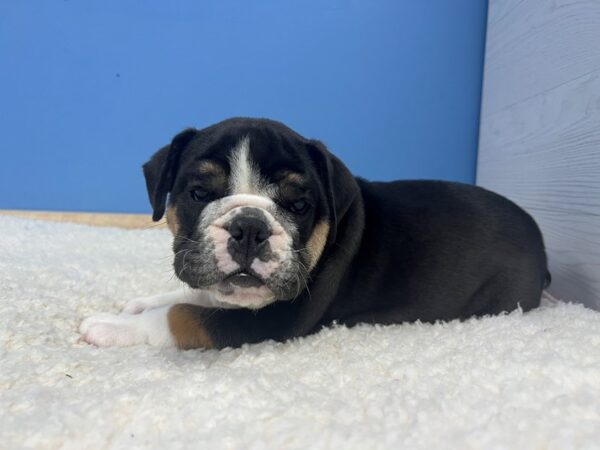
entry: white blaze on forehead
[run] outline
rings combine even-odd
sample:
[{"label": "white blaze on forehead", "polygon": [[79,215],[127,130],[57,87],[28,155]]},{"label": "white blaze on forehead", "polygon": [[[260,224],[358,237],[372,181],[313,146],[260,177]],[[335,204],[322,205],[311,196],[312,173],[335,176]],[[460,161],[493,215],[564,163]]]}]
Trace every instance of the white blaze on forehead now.
[{"label": "white blaze on forehead", "polygon": [[229,184],[231,194],[253,194],[267,197],[271,197],[271,189],[268,183],[261,175],[258,167],[254,162],[250,154],[250,142],[249,137],[244,137],[233,150],[229,158],[231,170]]}]

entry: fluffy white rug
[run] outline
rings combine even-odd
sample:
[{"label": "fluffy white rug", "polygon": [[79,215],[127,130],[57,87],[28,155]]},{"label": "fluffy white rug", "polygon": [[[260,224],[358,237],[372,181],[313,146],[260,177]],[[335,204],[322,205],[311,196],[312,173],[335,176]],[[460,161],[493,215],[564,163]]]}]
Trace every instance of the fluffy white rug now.
[{"label": "fluffy white rug", "polygon": [[329,328],[316,335],[282,344],[270,342],[234,350],[181,352],[143,346],[101,349],[78,343],[77,327],[83,318],[98,311],[118,311],[128,298],[167,290],[177,285],[170,269],[170,239],[167,230],[130,231],[0,217],[0,448],[17,448],[291,448],[487,448],[598,448],[600,444],[600,313],[573,304],[549,303],[534,312],[435,325],[411,324],[385,327]]}]

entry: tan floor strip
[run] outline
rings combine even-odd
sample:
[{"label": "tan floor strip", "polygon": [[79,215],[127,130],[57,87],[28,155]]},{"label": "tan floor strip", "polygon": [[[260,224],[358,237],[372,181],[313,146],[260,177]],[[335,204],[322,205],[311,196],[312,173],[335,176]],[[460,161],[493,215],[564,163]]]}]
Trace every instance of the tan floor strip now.
[{"label": "tan floor strip", "polygon": [[68,222],[92,225],[97,226],[110,226],[133,229],[159,227],[167,226],[165,220],[156,223],[152,221],[150,214],[133,214],[111,213],[76,212],[38,211],[22,210],[0,210],[0,214],[17,216],[29,218],[40,219],[62,222]]}]

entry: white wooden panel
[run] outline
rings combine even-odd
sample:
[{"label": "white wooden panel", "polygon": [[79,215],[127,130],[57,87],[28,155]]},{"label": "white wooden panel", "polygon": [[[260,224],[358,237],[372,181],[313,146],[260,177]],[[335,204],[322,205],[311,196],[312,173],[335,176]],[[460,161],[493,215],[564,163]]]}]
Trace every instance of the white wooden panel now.
[{"label": "white wooden panel", "polygon": [[510,16],[511,13],[521,4],[523,0],[504,0],[502,1],[493,1],[489,2],[488,13],[489,20],[488,21],[488,27],[493,25],[502,20]]},{"label": "white wooden panel", "polygon": [[494,113],[541,92],[555,88],[564,82],[589,73],[599,68],[600,32],[600,0],[490,0],[486,49],[486,81],[496,89],[485,90],[486,97],[482,112],[484,116]]},{"label": "white wooden panel", "polygon": [[[544,234],[554,280],[550,292],[564,299],[583,302],[600,310],[600,0],[579,1],[575,2],[527,0],[506,2],[491,0],[490,5],[478,163],[477,183],[509,197],[530,212],[540,225]],[[591,36],[596,36],[593,43],[588,42]]]}]

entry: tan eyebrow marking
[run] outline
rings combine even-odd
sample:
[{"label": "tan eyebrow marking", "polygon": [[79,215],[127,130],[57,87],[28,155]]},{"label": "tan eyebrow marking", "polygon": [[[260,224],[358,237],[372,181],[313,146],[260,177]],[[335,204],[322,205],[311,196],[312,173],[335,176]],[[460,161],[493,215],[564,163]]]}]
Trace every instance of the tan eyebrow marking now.
[{"label": "tan eyebrow marking", "polygon": [[213,190],[216,192],[224,192],[227,185],[227,176],[224,168],[219,164],[210,160],[204,160],[199,162],[196,174],[192,174],[192,178],[196,178],[205,188]]},{"label": "tan eyebrow marking", "polygon": [[302,174],[288,170],[284,170],[277,173],[274,178],[279,193],[283,198],[292,199],[296,198],[304,194],[306,190],[306,177]]},{"label": "tan eyebrow marking", "polygon": [[287,170],[285,170],[278,173],[276,178],[279,183],[289,183],[299,185],[305,184],[305,178],[302,174]]},{"label": "tan eyebrow marking", "polygon": [[203,174],[220,176],[225,177],[225,172],[222,166],[215,162],[208,160],[204,160],[199,163],[198,167],[198,171]]}]

